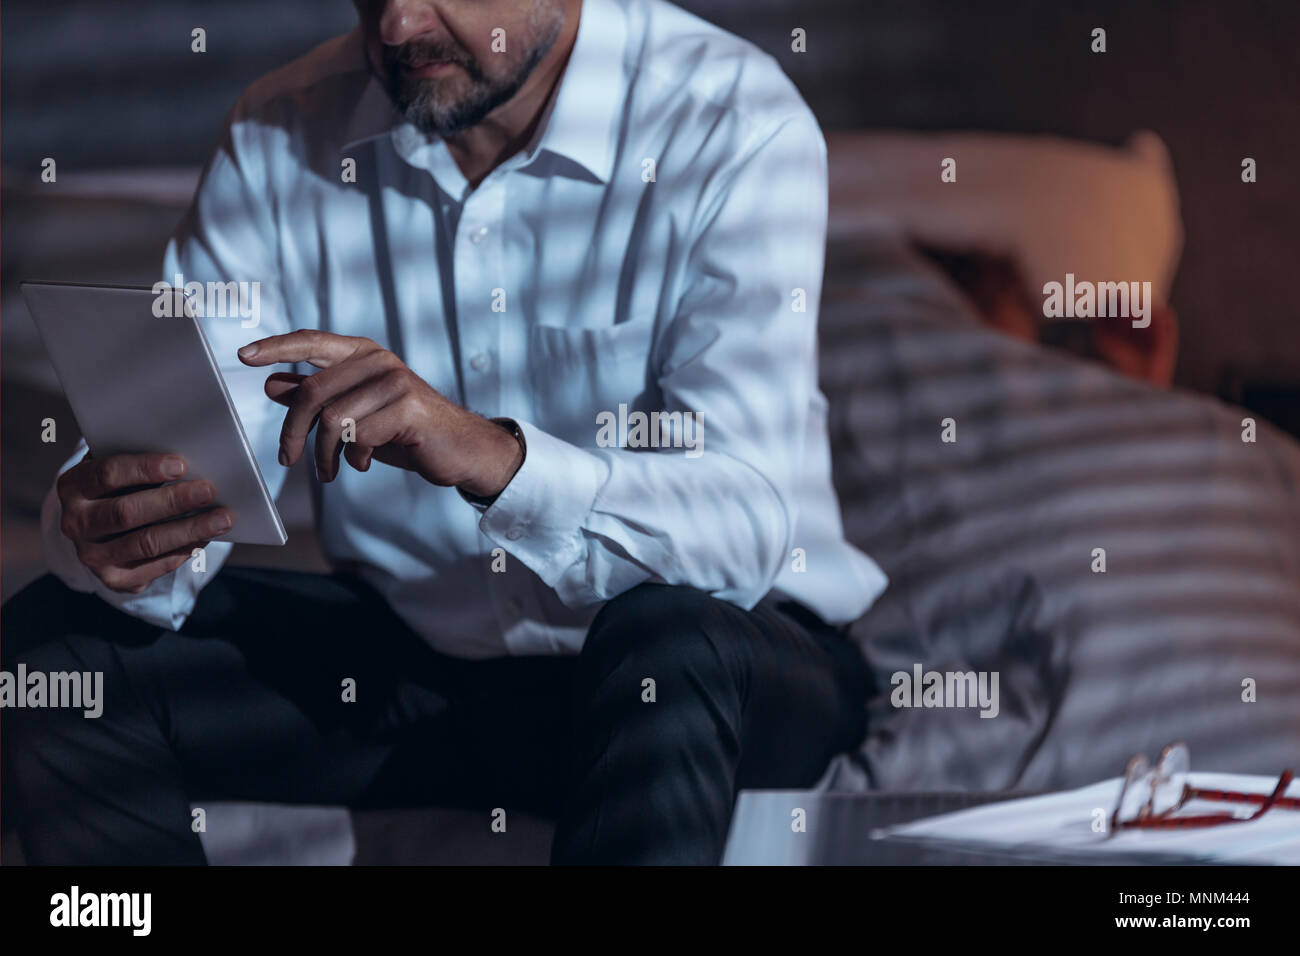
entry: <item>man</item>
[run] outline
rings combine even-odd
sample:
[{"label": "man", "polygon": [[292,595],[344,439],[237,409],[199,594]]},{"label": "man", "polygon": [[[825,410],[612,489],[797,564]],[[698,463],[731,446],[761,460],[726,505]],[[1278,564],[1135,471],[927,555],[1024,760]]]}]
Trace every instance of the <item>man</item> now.
[{"label": "man", "polygon": [[863,736],[864,668],[842,631],[885,587],[879,568],[844,542],[830,475],[824,400],[816,388],[815,329],[826,219],[825,144],[809,111],[769,56],[659,0],[357,0],[361,26],[256,83],[237,104],[163,264],[166,279],[261,283],[260,328],[205,315],[205,327],[268,483],[278,492],[286,468],[310,453],[319,481],[316,521],[334,576],[222,569],[232,516],[174,455],[84,459],[63,472],[45,510],[47,548],[54,572],[5,608],[5,655],[32,668],[104,671],[103,718],[26,710],[5,718],[6,796],[17,795],[24,845],[33,862],[203,862],[189,805],[224,798],[364,806],[459,804],[488,809],[531,809],[557,817],[554,862],[717,863],[738,788],[806,786]]}]

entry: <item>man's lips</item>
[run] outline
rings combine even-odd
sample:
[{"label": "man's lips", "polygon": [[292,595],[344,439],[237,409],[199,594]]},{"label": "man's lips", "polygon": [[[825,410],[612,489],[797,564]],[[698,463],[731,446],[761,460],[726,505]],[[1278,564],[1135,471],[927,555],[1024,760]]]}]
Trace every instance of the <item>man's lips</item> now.
[{"label": "man's lips", "polygon": [[402,70],[405,75],[414,77],[427,78],[442,76],[459,67],[457,63],[445,60],[428,60],[415,63],[402,63]]}]

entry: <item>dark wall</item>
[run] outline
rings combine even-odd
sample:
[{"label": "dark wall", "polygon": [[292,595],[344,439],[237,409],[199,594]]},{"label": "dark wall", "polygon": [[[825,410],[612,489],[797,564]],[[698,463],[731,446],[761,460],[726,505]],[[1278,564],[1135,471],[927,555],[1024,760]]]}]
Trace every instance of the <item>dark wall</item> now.
[{"label": "dark wall", "polygon": [[[1172,296],[1185,330],[1179,381],[1210,390],[1231,370],[1300,386],[1300,329],[1291,278],[1300,256],[1300,180],[1294,172],[1300,146],[1300,4],[1293,0],[1049,0],[821,0],[793,3],[776,0],[686,0],[681,4],[753,40],[778,56],[826,127],[886,127],[1043,132],[1119,144],[1135,128],[1154,129],[1170,147],[1181,192],[1187,242]],[[790,53],[788,33],[796,25],[808,30],[808,53]],[[1258,160],[1259,182],[1249,186],[1240,181],[1240,160],[1248,156]],[[1109,51],[1098,56],[1088,49],[1091,30],[1106,28]]]},{"label": "dark wall", "polygon": [[[1300,73],[1294,44],[1300,35],[1300,5],[1292,0],[1104,0],[1068,3],[1032,0],[684,0],[682,5],[754,41],[778,57],[827,127],[953,128],[1045,132],[1117,143],[1135,128],[1154,128],[1170,145],[1182,193],[1188,246],[1173,294],[1186,334],[1179,380],[1208,390],[1233,367],[1300,383],[1300,343],[1289,279],[1300,254],[1300,190],[1292,170],[1300,149]],[[264,72],[351,26],[355,15],[347,0],[162,0],[41,2],[10,0],[3,6],[3,70],[0,110],[6,171],[34,169],[42,156],[59,155],[61,168],[199,163],[207,153],[223,115],[244,85]],[[1109,51],[1102,56],[1089,53],[1089,33],[1095,25],[1107,28]],[[788,37],[795,26],[808,30],[808,53],[792,54]],[[190,53],[189,30],[206,27],[209,53]],[[1259,161],[1259,183],[1239,182],[1243,156]]]},{"label": "dark wall", "polygon": [[[1,74],[0,125],[5,165],[27,167],[50,155],[58,156],[60,169],[143,165],[158,166],[201,163],[214,143],[221,120],[243,88],[258,77],[355,24],[355,13],[349,0],[59,0],[7,0],[0,13]],[[191,29],[206,29],[207,53],[191,53]]]}]

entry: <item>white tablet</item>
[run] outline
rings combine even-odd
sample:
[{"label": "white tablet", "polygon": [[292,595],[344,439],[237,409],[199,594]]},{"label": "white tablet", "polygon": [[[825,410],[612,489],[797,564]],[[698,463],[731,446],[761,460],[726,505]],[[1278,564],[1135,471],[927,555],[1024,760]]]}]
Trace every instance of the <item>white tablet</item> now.
[{"label": "white tablet", "polygon": [[119,453],[174,452],[188,462],[185,479],[205,478],[216,490],[216,502],[235,514],[234,527],[219,540],[240,543],[283,546],[288,538],[198,319],[191,314],[161,318],[154,315],[155,294],[152,289],[64,283],[23,282],[21,290],[89,448],[97,458]]}]

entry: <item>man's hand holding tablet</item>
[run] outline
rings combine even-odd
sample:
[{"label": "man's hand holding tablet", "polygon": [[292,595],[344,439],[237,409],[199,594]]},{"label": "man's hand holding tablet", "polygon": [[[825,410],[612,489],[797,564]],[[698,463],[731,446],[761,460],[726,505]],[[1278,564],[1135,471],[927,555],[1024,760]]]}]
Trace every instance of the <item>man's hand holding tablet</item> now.
[{"label": "man's hand holding tablet", "polygon": [[116,454],[100,460],[88,457],[59,476],[57,491],[62,507],[61,531],[74,543],[79,560],[111,590],[137,594],[156,579],[181,567],[190,557],[194,548],[204,548],[213,537],[228,532],[233,525],[233,513],[223,506],[200,512],[212,504],[216,490],[205,480],[183,480],[187,464],[179,455],[157,454]]},{"label": "man's hand holding tablet", "polygon": [[158,314],[159,294],[152,288],[32,281],[20,286],[89,452],[60,476],[54,493],[61,507],[60,526],[81,561],[109,590],[136,594],[165,574],[180,568],[194,551],[219,535],[223,542],[267,546],[284,545],[288,537],[199,318],[192,311]]}]

